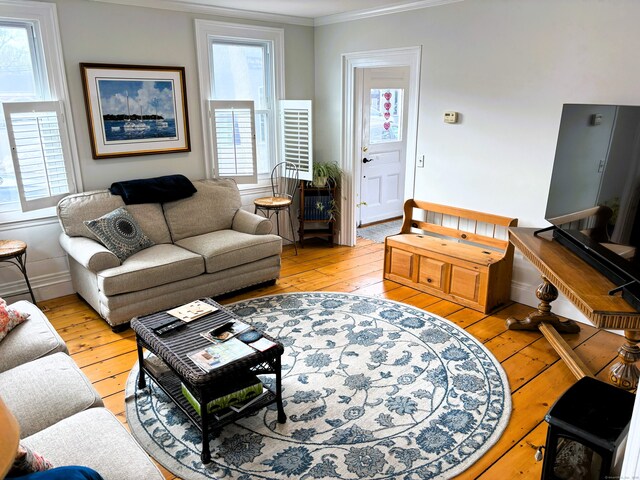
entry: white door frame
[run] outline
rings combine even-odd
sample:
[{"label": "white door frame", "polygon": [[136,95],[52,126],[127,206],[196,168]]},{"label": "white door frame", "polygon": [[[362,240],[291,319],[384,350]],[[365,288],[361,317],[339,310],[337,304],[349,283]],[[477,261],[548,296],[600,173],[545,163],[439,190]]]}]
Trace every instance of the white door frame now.
[{"label": "white door frame", "polygon": [[356,205],[360,200],[361,153],[358,148],[360,139],[356,133],[356,110],[355,106],[356,78],[356,68],[409,66],[409,88],[407,130],[407,150],[405,182],[405,198],[413,197],[415,177],[420,76],[421,58],[421,46],[350,53],[342,55],[343,109],[341,149],[342,166],[345,173],[342,184],[342,198],[338,244],[353,246],[356,242]]}]

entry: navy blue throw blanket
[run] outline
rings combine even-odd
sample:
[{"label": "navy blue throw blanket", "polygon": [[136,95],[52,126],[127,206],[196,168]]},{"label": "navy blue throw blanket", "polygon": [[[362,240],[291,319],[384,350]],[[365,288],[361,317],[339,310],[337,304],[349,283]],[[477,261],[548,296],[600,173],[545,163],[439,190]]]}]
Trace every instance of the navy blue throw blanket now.
[{"label": "navy blue throw blanket", "polygon": [[114,182],[109,189],[112,194],[121,196],[126,205],[148,203],[165,203],[189,197],[194,194],[197,190],[190,180],[179,174],[160,177]]}]

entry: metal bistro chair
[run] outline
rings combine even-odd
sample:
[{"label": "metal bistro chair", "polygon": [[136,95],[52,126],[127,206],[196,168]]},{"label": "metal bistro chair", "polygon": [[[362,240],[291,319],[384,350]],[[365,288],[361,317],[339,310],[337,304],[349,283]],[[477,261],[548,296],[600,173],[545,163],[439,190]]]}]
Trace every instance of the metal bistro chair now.
[{"label": "metal bistro chair", "polygon": [[[271,173],[272,196],[268,197],[262,197],[254,200],[255,213],[260,212],[270,219],[275,212],[276,219],[277,234],[283,238],[292,242],[297,256],[297,249],[291,211],[294,196],[298,186],[299,180],[299,173],[296,165],[289,162],[279,162],[273,169]],[[292,239],[283,237],[280,233],[279,213],[285,211],[288,213]]]}]

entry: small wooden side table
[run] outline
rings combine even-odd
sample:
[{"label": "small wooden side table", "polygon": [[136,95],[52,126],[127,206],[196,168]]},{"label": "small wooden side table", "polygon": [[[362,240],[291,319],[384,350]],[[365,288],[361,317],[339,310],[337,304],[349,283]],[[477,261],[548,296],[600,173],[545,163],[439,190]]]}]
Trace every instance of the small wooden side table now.
[{"label": "small wooden side table", "polygon": [[27,249],[27,245],[25,242],[17,240],[0,240],[0,262],[10,263],[18,267],[21,272],[22,273],[32,299],[33,304],[36,304],[35,297],[30,284],[26,269]]},{"label": "small wooden side table", "polygon": [[[302,180],[299,187],[299,201],[300,203],[298,216],[299,224],[298,236],[301,248],[304,248],[304,243],[305,237],[326,237],[329,244],[333,248],[334,229],[335,219],[333,214],[334,204],[336,197],[336,189],[335,185],[330,185],[323,187],[307,186],[309,182]],[[327,205],[322,202],[327,202],[327,198],[331,202]],[[324,205],[321,209],[316,206],[318,204]]]}]

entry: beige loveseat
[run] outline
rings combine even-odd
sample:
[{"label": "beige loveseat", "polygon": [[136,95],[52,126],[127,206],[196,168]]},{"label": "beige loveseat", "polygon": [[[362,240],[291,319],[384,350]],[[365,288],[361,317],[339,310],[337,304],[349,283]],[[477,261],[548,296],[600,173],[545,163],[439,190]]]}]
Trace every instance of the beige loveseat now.
[{"label": "beige loveseat", "polygon": [[[272,223],[264,218],[241,209],[241,200],[237,185],[232,180],[199,180],[192,182],[198,191],[188,198],[166,203],[154,203],[126,205],[121,197],[104,190],[73,194],[62,199],[58,204],[57,213],[63,232],[60,237],[60,244],[67,253],[74,289],[113,327],[124,327],[134,316],[143,315],[188,302],[201,297],[217,295],[277,279],[280,273],[282,241],[279,236],[270,234]],[[120,207],[125,207],[154,245],[134,254],[122,262],[97,239],[84,223],[111,212]]]}]

